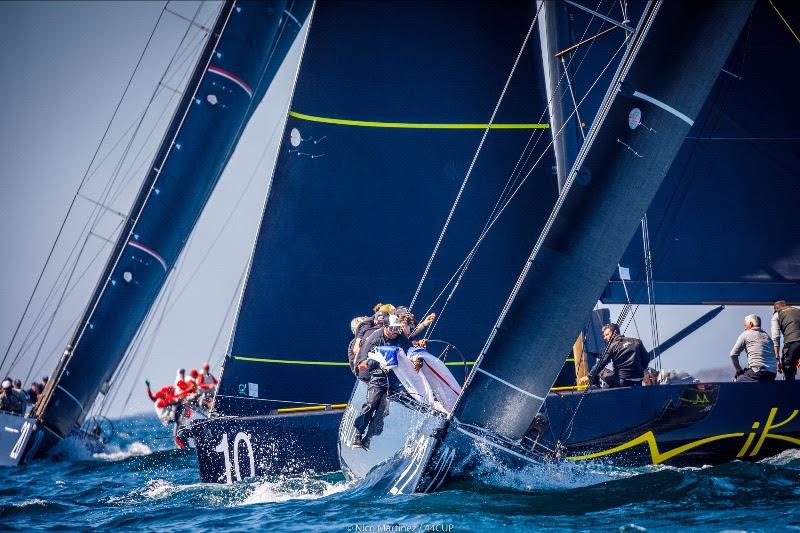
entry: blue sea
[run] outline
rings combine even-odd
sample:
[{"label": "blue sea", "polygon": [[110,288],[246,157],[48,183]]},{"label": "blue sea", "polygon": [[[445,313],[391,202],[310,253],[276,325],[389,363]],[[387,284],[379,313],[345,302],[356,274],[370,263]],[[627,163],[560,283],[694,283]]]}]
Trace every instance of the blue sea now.
[{"label": "blue sea", "polygon": [[627,469],[600,464],[545,464],[524,472],[506,472],[487,465],[480,485],[461,486],[431,495],[389,496],[370,484],[350,484],[340,473],[273,479],[255,479],[229,486],[199,484],[194,451],[173,449],[169,429],[159,426],[153,417],[142,416],[115,421],[117,436],[104,452],[91,454],[75,444],[62,446],[57,458],[40,460],[18,468],[0,468],[0,530],[58,530],[123,529],[137,531],[231,530],[236,531],[448,532],[497,530],[516,531],[768,531],[800,529],[800,453],[793,451],[756,463],[739,462],[704,468],[655,467]]}]

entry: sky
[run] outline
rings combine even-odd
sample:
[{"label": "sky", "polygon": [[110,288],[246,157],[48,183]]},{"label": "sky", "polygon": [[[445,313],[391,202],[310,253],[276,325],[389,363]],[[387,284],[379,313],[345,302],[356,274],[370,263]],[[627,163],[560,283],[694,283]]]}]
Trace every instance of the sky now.
[{"label": "sky", "polygon": [[[174,105],[174,91],[194,61],[191,45],[178,55],[183,68],[175,68],[160,91],[140,131],[154,133],[138,136],[122,165],[116,169],[129,138],[125,133],[145,107],[158,82],[198,6],[195,2],[172,2],[169,7],[180,15],[165,12],[103,144],[99,144],[139,57],[164,7],[164,2],[0,2],[0,42],[4,51],[0,58],[4,81],[0,86],[4,114],[0,134],[0,158],[4,166],[0,179],[0,248],[5,252],[0,268],[0,355],[5,354],[70,204],[86,174],[91,169],[73,209],[8,359],[21,354],[10,375],[31,381],[51,372],[96,282],[120,219],[116,212],[126,213],[144,174],[138,170],[148,163]],[[177,367],[196,368],[209,359],[217,376],[236,309],[237,286],[250,254],[279,139],[279,129],[288,106],[291,84],[301,54],[297,41],[265,99],[254,116],[203,215],[170,283],[174,285],[166,314],[144,336],[145,341],[132,368],[110,399],[109,417],[152,410],[143,388],[146,377],[157,386],[172,382]],[[732,307],[666,354],[662,366],[694,372],[708,367],[731,367],[728,352],[742,328],[744,316],[756,311],[768,323],[771,309]],[[72,284],[48,330],[49,310],[33,323],[59,273],[76,246],[82,246],[81,230],[87,221],[95,221],[94,234],[87,239]],[[707,307],[658,306],[659,331],[662,341],[707,311]],[[118,175],[119,189],[108,209],[95,222],[96,207],[89,199],[98,198],[111,177]],[[653,347],[646,307],[641,307],[635,319],[646,347]],[[209,26],[218,3],[202,4],[196,20]],[[187,43],[198,43],[200,32],[194,28],[187,35]],[[612,319],[616,317],[620,306],[612,306]],[[99,145],[98,157],[89,165]]]}]

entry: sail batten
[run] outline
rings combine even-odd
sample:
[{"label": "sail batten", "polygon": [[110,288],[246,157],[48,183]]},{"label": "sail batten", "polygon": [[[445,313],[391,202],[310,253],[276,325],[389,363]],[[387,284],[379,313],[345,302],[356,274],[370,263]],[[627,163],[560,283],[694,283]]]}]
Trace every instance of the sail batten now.
[{"label": "sail batten", "polygon": [[[695,119],[750,11],[750,2],[734,2],[698,5],[656,1],[647,8],[605,98],[551,218],[550,230],[543,233],[478,362],[479,371],[474,371],[452,415],[460,422],[486,428],[502,437],[518,440],[526,433],[547,392],[563,364],[563,360],[657,190],[691,125],[687,122]],[[683,45],[678,55],[670,44],[679,33]],[[630,116],[641,116],[641,122],[631,123]]]}]

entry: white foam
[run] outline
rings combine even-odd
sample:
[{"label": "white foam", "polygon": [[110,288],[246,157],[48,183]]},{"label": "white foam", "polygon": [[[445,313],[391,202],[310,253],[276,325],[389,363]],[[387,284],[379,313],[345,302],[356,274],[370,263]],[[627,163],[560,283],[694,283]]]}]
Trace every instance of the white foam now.
[{"label": "white foam", "polygon": [[45,505],[49,503],[48,501],[40,498],[32,498],[34,499],[29,499],[18,502],[12,502],[11,505],[15,507],[20,507],[18,508],[26,507],[34,505]]},{"label": "white foam", "polygon": [[251,492],[238,504],[245,505],[283,502],[293,500],[309,500],[323,498],[346,490],[351,485],[344,481],[333,483],[309,476],[283,478],[276,481],[268,481],[256,483]]},{"label": "white foam", "polygon": [[769,464],[781,466],[800,459],[800,449],[788,449],[772,457],[769,457],[759,461],[759,462]]},{"label": "white foam", "polygon": [[151,448],[145,444],[137,441],[130,444],[123,451],[118,445],[106,445],[104,448],[106,451],[92,454],[94,458],[108,461],[120,461],[135,456],[141,456],[150,455],[152,452]]}]

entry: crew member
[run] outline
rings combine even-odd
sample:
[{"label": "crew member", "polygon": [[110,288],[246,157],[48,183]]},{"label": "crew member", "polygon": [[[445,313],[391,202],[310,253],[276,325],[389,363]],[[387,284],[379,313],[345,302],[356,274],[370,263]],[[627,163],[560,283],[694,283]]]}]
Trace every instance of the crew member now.
[{"label": "crew member", "polygon": [[610,323],[603,326],[602,330],[603,338],[608,344],[604,353],[594,366],[587,376],[582,377],[577,384],[584,385],[591,383],[597,385],[600,380],[600,372],[607,366],[609,362],[613,362],[613,372],[608,372],[601,377],[606,388],[641,386],[645,370],[649,363],[649,356],[639,339],[622,336],[616,323]]},{"label": "crew member", "polygon": [[353,344],[352,349],[355,359],[358,359],[364,340],[370,336],[373,333],[383,327],[386,320],[388,320],[389,314],[384,311],[376,311],[371,320],[367,320],[358,325],[356,329],[356,338]]},{"label": "crew member", "polygon": [[363,405],[359,416],[355,419],[354,424],[356,431],[352,445],[356,447],[362,447],[368,450],[371,437],[380,434],[383,428],[383,421],[388,405],[387,392],[398,392],[402,390],[402,386],[397,378],[391,372],[391,367],[374,355],[377,348],[386,346],[398,348],[402,353],[395,356],[400,357],[405,357],[405,351],[411,344],[401,331],[402,324],[395,315],[390,315],[387,323],[380,329],[373,332],[363,343],[356,361],[358,372],[358,378],[368,383],[367,399]]},{"label": "crew member", "polygon": [[432,324],[436,317],[436,313],[431,313],[420,322],[418,322],[407,306],[400,306],[396,308],[395,313],[403,324],[403,333],[410,339],[420,336],[424,330]]},{"label": "crew member", "polygon": [[[761,320],[758,315],[752,314],[745,317],[744,330],[739,336],[731,351],[730,356],[736,372],[735,377],[735,382],[760,382],[765,381],[770,382],[775,380],[777,367],[776,358],[774,354],[774,345],[768,334],[761,329]],[[747,367],[743,369],[739,362],[739,356],[742,350],[746,351],[747,359]]]},{"label": "crew member", "polygon": [[2,381],[0,393],[0,411],[5,411],[17,414],[22,414],[24,409],[25,403],[24,396],[23,396],[13,389],[13,383],[9,378]]},{"label": "crew member", "polygon": [[[782,368],[785,379],[791,381],[795,380],[797,369],[798,360],[800,360],[800,311],[797,307],[789,306],[785,300],[779,300],[774,303],[773,308],[774,312],[771,322],[771,333],[775,357],[780,360],[779,372]],[[782,355],[779,357],[780,338],[782,334],[783,342]]]},{"label": "crew member", "polygon": [[210,373],[210,366],[208,362],[204,362],[202,366],[198,377],[197,382],[198,387],[202,389],[207,391],[211,391],[215,388],[218,383],[217,378]]}]

